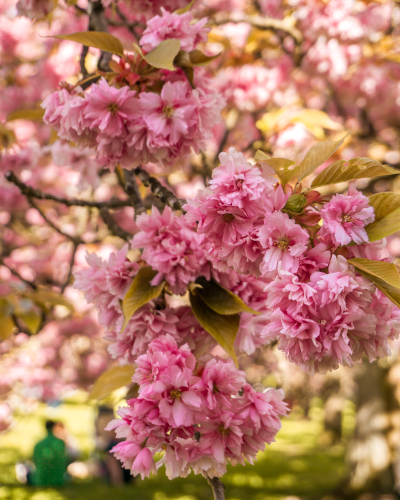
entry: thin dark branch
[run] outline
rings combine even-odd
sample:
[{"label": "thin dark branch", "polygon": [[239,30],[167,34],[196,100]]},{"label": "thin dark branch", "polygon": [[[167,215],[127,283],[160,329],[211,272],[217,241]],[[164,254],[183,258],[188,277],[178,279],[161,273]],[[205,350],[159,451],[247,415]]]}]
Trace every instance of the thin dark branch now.
[{"label": "thin dark branch", "polygon": [[24,279],[19,273],[4,262],[3,259],[0,258],[0,265],[1,265],[8,268],[11,273],[18,278],[24,283],[31,287],[34,291],[35,290],[38,288],[36,284],[33,282],[29,280]]},{"label": "thin dark branch", "polygon": [[75,256],[80,243],[74,242],[73,245],[70,261],[69,270],[67,277],[64,283],[61,287],[61,294],[63,294],[65,290],[69,283],[72,276],[72,272],[75,260]]},{"label": "thin dark branch", "polygon": [[77,11],[78,12],[84,14],[88,15],[87,14],[87,11],[83,8],[76,5],[74,5],[74,7]]},{"label": "thin dark branch", "polygon": [[[88,31],[104,32],[108,32],[108,25],[107,20],[105,16],[105,10],[101,0],[89,0],[88,10],[89,18],[89,24]],[[100,71],[110,71],[109,64],[112,58],[112,54],[109,52],[102,51],[97,66]]]},{"label": "thin dark branch", "polygon": [[115,221],[111,214],[106,207],[104,207],[100,209],[100,214],[108,228],[111,233],[127,241],[129,241],[132,239],[133,235],[122,229]]},{"label": "thin dark branch", "polygon": [[49,226],[61,235],[68,239],[76,245],[83,243],[79,238],[73,236],[68,234],[69,233],[65,233],[48,218],[43,211],[36,203],[32,198],[28,196],[28,200],[31,206],[36,209]]},{"label": "thin dark branch", "polygon": [[128,196],[135,211],[135,216],[146,211],[143,202],[136,180],[132,171],[124,169],[123,171],[124,175],[124,187],[125,191]]},{"label": "thin dark branch", "polygon": [[16,185],[20,189],[21,193],[29,197],[34,198],[53,201],[64,204],[67,206],[82,206],[93,207],[101,209],[102,207],[111,208],[115,208],[131,206],[130,200],[125,200],[113,199],[108,201],[100,202],[85,200],[64,198],[47,193],[44,193],[37,189],[31,187],[22,182],[11,170],[5,174],[6,179]]},{"label": "thin dark branch", "polygon": [[[89,48],[88,46],[82,46],[82,50],[80,58],[80,67],[82,75],[84,80],[89,76],[85,63]],[[89,83],[93,83],[92,81]]]},{"label": "thin dark branch", "polygon": [[216,500],[225,500],[225,488],[222,482],[221,482],[219,478],[215,477],[213,478],[207,478],[207,480],[212,489],[214,498]]},{"label": "thin dark branch", "polygon": [[[128,19],[121,10],[118,5],[117,3],[115,7],[117,13],[121,20],[124,26],[133,34],[137,41],[139,41],[140,37],[140,35],[135,31],[135,27],[139,26],[144,28],[145,26],[137,22],[130,23]],[[111,24],[110,20],[109,19],[109,24]]]},{"label": "thin dark branch", "polygon": [[150,187],[150,188],[154,195],[161,199],[161,201],[175,210],[182,210],[182,206],[184,205],[185,201],[177,198],[174,194],[161,184],[158,180],[151,176],[144,170],[140,167],[137,167],[134,171],[135,175],[139,178],[144,185]]}]

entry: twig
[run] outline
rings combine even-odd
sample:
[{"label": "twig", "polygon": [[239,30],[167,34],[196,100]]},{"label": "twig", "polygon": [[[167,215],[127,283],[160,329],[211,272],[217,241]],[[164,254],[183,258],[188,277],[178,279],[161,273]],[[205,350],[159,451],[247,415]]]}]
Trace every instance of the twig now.
[{"label": "twig", "polygon": [[135,175],[139,178],[144,185],[150,187],[150,188],[154,195],[161,199],[161,201],[175,210],[182,210],[182,206],[186,202],[177,198],[174,194],[161,184],[158,180],[151,176],[144,170],[140,167],[137,167],[134,171]]},{"label": "twig", "polygon": [[[118,14],[118,15],[122,21],[122,25],[126,27],[134,36],[137,41],[139,41],[140,37],[136,32],[134,28],[137,26],[141,26],[140,23],[136,22],[130,23],[128,19],[121,10],[118,5],[117,3],[115,7]],[[108,20],[109,24],[112,25],[112,21]],[[145,27],[143,24],[143,28]]]},{"label": "twig", "polygon": [[220,25],[230,23],[236,23],[236,24],[245,22],[258,29],[263,30],[271,30],[275,32],[283,31],[293,38],[296,48],[293,55],[295,64],[298,66],[302,60],[301,47],[304,39],[302,33],[297,28],[290,24],[284,19],[283,20],[255,15],[249,16],[241,16],[237,17],[233,16],[228,18],[217,21],[214,20],[214,25]]},{"label": "twig", "polygon": [[36,209],[49,226],[61,235],[68,239],[76,245],[83,243],[79,238],[73,236],[68,234],[69,233],[65,233],[48,218],[38,205],[34,202],[32,198],[28,196],[28,200],[31,206]]},{"label": "twig", "polygon": [[109,208],[115,208],[131,206],[130,200],[124,200],[114,199],[102,202],[98,202],[89,200],[71,199],[63,198],[58,196],[43,192],[37,189],[31,187],[22,182],[11,170],[5,174],[6,179],[14,184],[19,188],[21,193],[29,197],[34,198],[54,201],[69,206],[83,206],[99,208],[100,209],[104,207]]},{"label": "twig", "polygon": [[228,18],[218,21],[213,21],[214,25],[218,25],[230,23],[242,23],[244,22],[250,24],[256,28],[263,30],[269,29],[276,31],[280,30],[285,32],[292,37],[297,44],[301,44],[303,41],[303,36],[301,32],[296,28],[283,20],[272,18],[264,17],[257,15],[251,15],[253,16],[232,17]]},{"label": "twig", "polygon": [[80,243],[74,242],[70,260],[69,271],[66,279],[64,283],[61,287],[61,294],[63,294],[65,290],[68,285],[72,275],[72,270],[74,265],[75,257],[79,244]]},{"label": "twig", "polygon": [[29,286],[34,290],[35,290],[38,288],[36,284],[34,282],[24,279],[17,271],[13,269],[3,261],[4,260],[0,258],[0,265],[1,265],[8,268],[11,273],[12,274],[18,278],[23,282]]},{"label": "twig", "polygon": [[82,50],[80,58],[80,67],[82,75],[84,80],[86,80],[89,75],[85,63],[87,54],[88,54],[89,47],[83,45],[82,48]]},{"label": "twig", "polygon": [[[105,10],[101,0],[90,0],[88,6],[89,24],[88,31],[108,32],[108,27],[107,20],[105,16]],[[97,66],[100,71],[110,71],[109,64],[112,58],[112,54],[110,52],[102,51]]]},{"label": "twig", "polygon": [[214,498],[216,500],[225,500],[225,488],[222,482],[221,482],[219,478],[215,477],[213,478],[207,478],[207,480],[212,489]]},{"label": "twig", "polygon": [[106,207],[102,207],[100,211],[100,214],[111,233],[127,241],[129,241],[132,239],[133,235],[124,230],[117,224],[112,216]]},{"label": "twig", "polygon": [[124,185],[125,191],[128,196],[135,211],[135,215],[138,215],[146,210],[144,206],[142,198],[135,178],[132,172],[125,169],[123,170],[124,178]]}]

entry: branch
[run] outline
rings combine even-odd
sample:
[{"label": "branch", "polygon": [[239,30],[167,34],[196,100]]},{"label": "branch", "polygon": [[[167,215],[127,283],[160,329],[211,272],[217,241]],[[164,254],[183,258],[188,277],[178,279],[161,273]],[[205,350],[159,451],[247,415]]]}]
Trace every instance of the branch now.
[{"label": "branch", "polygon": [[174,194],[161,184],[158,180],[151,176],[144,170],[140,167],[137,167],[134,171],[135,175],[139,178],[144,185],[150,187],[150,188],[154,195],[161,199],[161,201],[175,210],[182,210],[182,206],[186,202],[177,198]]},{"label": "branch", "polygon": [[122,187],[128,196],[135,211],[135,216],[146,211],[135,177],[131,171],[124,169],[117,169],[117,174],[119,182]]},{"label": "branch", "polygon": [[284,19],[283,20],[272,18],[264,17],[257,15],[253,15],[251,16],[237,17],[233,17],[227,18],[223,20],[218,21],[214,21],[214,25],[218,25],[230,23],[240,23],[244,22],[249,24],[253,26],[258,29],[264,30],[283,31],[292,37],[297,45],[300,45],[303,41],[303,35],[299,30],[289,23]]},{"label": "branch", "polygon": [[[88,31],[108,32],[108,27],[107,20],[105,16],[105,10],[101,0],[90,0],[88,5],[89,23]],[[100,71],[110,71],[109,64],[112,58],[112,54],[109,52],[102,51],[97,66]]]},{"label": "branch", "polygon": [[68,234],[69,233],[65,233],[48,218],[38,205],[34,202],[32,198],[28,196],[28,200],[32,208],[36,209],[49,226],[61,235],[70,240],[74,245],[79,245],[77,244],[83,243],[80,239]]},{"label": "branch", "polygon": [[207,480],[212,489],[214,498],[216,500],[225,500],[225,487],[219,478],[215,477],[213,478],[207,478]]},{"label": "branch", "polygon": [[102,207],[100,211],[100,214],[111,233],[127,241],[129,241],[132,239],[133,235],[124,230],[117,224],[112,216],[106,207]]},{"label": "branch", "polygon": [[65,290],[68,285],[72,275],[72,270],[74,265],[75,257],[79,244],[80,243],[74,242],[70,260],[69,271],[66,279],[64,283],[61,287],[61,294],[63,294]]},{"label": "branch", "polygon": [[23,282],[29,286],[34,290],[38,289],[37,288],[37,285],[33,282],[25,279],[15,270],[5,263],[1,257],[0,260],[0,265],[4,266],[4,267],[8,268],[11,273],[12,274],[18,278]]},{"label": "branch", "polygon": [[71,199],[64,198],[47,193],[44,193],[37,189],[31,187],[22,182],[12,171],[8,171],[5,175],[6,179],[14,184],[19,188],[21,193],[27,196],[27,197],[53,201],[64,204],[67,206],[84,206],[97,208],[101,209],[102,207],[115,208],[131,206],[130,200],[125,200],[113,199],[109,201],[99,202],[87,200]]}]

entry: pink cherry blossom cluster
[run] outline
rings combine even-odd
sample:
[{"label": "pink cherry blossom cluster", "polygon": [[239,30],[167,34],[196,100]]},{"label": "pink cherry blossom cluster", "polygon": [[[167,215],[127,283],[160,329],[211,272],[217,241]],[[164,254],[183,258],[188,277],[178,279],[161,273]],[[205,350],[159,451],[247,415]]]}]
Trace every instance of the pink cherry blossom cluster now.
[{"label": "pink cherry blossom cluster", "polygon": [[221,271],[233,270],[261,278],[269,283],[266,287],[266,313],[258,319],[258,325],[263,324],[260,339],[280,340],[279,347],[290,360],[311,371],[325,371],[336,368],[341,364],[350,366],[365,354],[372,360],[389,352],[388,339],[396,338],[400,331],[400,312],[396,306],[365,279],[354,273],[344,256],[381,259],[379,250],[382,242],[369,243],[365,226],[375,220],[374,211],[367,198],[356,190],[355,184],[351,183],[347,195],[338,194],[324,199],[314,190],[306,196],[300,195],[303,205],[300,211],[293,205],[299,195],[284,191],[269,169],[250,164],[242,154],[231,148],[229,152],[220,154],[221,167],[214,169],[208,190],[201,192],[184,206],[189,223],[197,222],[201,248],[214,267]]},{"label": "pink cherry blossom cluster", "polygon": [[[91,303],[95,303],[99,314],[99,321],[106,329],[105,339],[111,342],[108,349],[112,357],[131,363],[139,356],[146,352],[150,343],[162,335],[168,334],[176,340],[179,344],[188,343],[193,350],[205,351],[210,347],[215,344],[212,338],[199,324],[188,306],[179,306],[175,308],[165,304],[162,298],[150,301],[133,314],[125,329],[121,331],[123,320],[123,314],[120,303],[128,290],[139,267],[137,263],[131,261],[127,258],[128,244],[120,250],[110,255],[106,262],[94,253],[87,255],[88,268],[75,272],[75,288],[84,291],[86,300]],[[179,276],[179,271],[170,271],[166,276]],[[176,267],[181,268],[178,256]],[[182,286],[179,280],[175,285]],[[168,256],[168,247],[164,256]],[[168,226],[163,226],[161,233]],[[193,280],[198,276],[192,275]]]},{"label": "pink cherry blossom cluster", "polygon": [[204,18],[195,23],[192,22],[193,16],[190,11],[180,15],[168,12],[165,8],[161,7],[162,16],[158,15],[148,21],[147,26],[140,41],[143,51],[148,52],[153,49],[163,41],[169,39],[179,39],[181,44],[180,49],[190,52],[195,49],[196,45],[207,40],[207,33],[212,29],[205,26],[209,18]]},{"label": "pink cherry blossom cluster", "polygon": [[[117,437],[125,439],[113,448],[112,452],[133,475],[148,476],[164,464],[168,478],[185,477],[192,470],[207,477],[221,477],[226,471],[227,462],[244,464],[244,458],[252,463],[259,451],[272,442],[281,425],[279,417],[287,414],[287,407],[281,390],[270,390],[264,393],[257,393],[245,380],[244,372],[237,369],[231,361],[214,358],[209,359],[205,364],[196,366],[196,360],[187,345],[179,347],[171,336],[167,335],[154,340],[149,346],[147,353],[137,359],[137,369],[132,380],[139,384],[139,396],[128,401],[128,406],[119,409],[120,418],[111,422],[106,429],[116,431]],[[155,464],[154,455],[164,450],[164,456]]]},{"label": "pink cherry blossom cluster", "polygon": [[[206,142],[211,136],[212,129],[221,119],[220,113],[225,104],[224,99],[212,89],[210,83],[201,70],[195,68],[193,79],[193,88],[182,70],[172,71],[158,70],[151,81],[157,80],[161,89],[154,90],[151,85],[135,85],[141,77],[132,70],[132,86],[113,87],[103,77],[99,82],[91,86],[90,92],[85,92],[79,87],[71,87],[66,84],[59,90],[51,94],[43,101],[42,106],[45,110],[44,122],[53,126],[61,138],[96,150],[98,161],[113,169],[118,163],[127,168],[132,168],[140,164],[153,163],[169,163],[188,157],[193,150],[197,153],[206,147]],[[190,12],[181,15],[162,10],[162,16],[156,16],[150,20],[141,40],[144,52],[149,51],[165,40],[174,38],[180,41],[182,50],[191,51],[199,43],[207,40],[206,18],[192,24],[193,17]]]},{"label": "pink cherry blossom cluster", "polygon": [[171,162],[189,155],[192,147],[196,152],[205,147],[206,140],[210,137],[212,128],[220,119],[220,112],[225,102],[214,92],[207,87],[207,78],[199,81],[195,77],[196,88],[192,89],[183,76],[179,80],[165,81],[160,94],[153,92],[137,92],[126,87],[118,89],[111,86],[103,79],[97,84],[92,85],[90,93],[83,93],[79,87],[70,91],[64,88],[52,94],[43,101],[42,106],[45,110],[44,121],[56,129],[60,138],[96,149],[98,160],[112,169],[118,163],[127,168],[132,168],[142,163],[155,162]]}]

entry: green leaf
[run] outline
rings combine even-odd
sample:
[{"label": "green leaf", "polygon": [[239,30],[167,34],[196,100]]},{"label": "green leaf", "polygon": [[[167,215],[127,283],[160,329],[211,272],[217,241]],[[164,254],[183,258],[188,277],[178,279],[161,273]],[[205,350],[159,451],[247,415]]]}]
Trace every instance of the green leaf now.
[{"label": "green leaf", "polygon": [[153,278],[157,275],[157,271],[155,271],[149,266],[143,266],[138,271],[129,289],[122,302],[122,309],[124,316],[124,322],[121,329],[121,333],[123,332],[132,316],[137,310],[151,300],[156,298],[160,295],[165,283],[164,281],[157,286],[152,286],[150,283]]},{"label": "green leaf", "polygon": [[398,208],[386,216],[381,219],[366,226],[365,229],[371,242],[379,240],[384,238],[390,235],[395,233],[400,230],[400,208]]},{"label": "green leaf", "polygon": [[343,141],[346,136],[338,141],[324,141],[313,145],[306,154],[304,159],[298,166],[298,174],[297,172],[298,181],[302,180],[313,172],[317,168],[322,164],[339,148]]},{"label": "green leaf", "polygon": [[363,178],[379,177],[397,174],[400,174],[400,170],[395,169],[370,158],[364,157],[357,157],[350,160],[339,160],[324,169],[314,180],[311,185],[312,188],[316,187]]},{"label": "green leaf", "polygon": [[239,328],[240,318],[239,314],[227,315],[222,315],[217,313],[206,304],[198,294],[195,295],[190,292],[190,301],[193,312],[196,318],[204,329],[214,337],[214,338],[225,351],[230,355],[237,366],[238,364],[234,346],[235,339]]},{"label": "green leaf", "polygon": [[274,169],[281,182],[283,186],[293,178],[297,173],[298,167],[294,166],[295,162],[291,160],[283,158],[269,158],[265,153],[260,150],[258,150],[255,155],[255,160],[265,163]]},{"label": "green leaf", "polygon": [[189,57],[190,61],[192,67],[199,67],[204,66],[208,64],[220,56],[221,53],[218,54],[213,56],[208,56],[199,50],[195,49],[189,53]]},{"label": "green leaf", "polygon": [[119,39],[112,35],[105,32],[87,31],[63,35],[57,35],[53,37],[64,40],[74,41],[81,44],[85,46],[97,48],[104,51],[116,54],[123,57],[124,53],[123,45]]},{"label": "green leaf", "polygon": [[380,289],[394,304],[400,307],[400,276],[395,265],[390,263],[378,261],[373,261],[368,259],[354,258],[347,261],[354,266],[358,273],[372,281],[378,289]]},{"label": "green leaf", "polygon": [[176,10],[176,11],[173,12],[176,14],[181,15],[189,11],[194,4],[196,0],[192,0],[191,2],[184,7]]},{"label": "green leaf", "polygon": [[230,315],[242,312],[246,312],[258,315],[260,313],[246,305],[239,297],[213,280],[207,281],[204,277],[200,277],[196,281],[202,288],[195,288],[195,294],[200,296],[203,301],[213,310],[219,314],[224,315]]},{"label": "green leaf", "polygon": [[116,366],[109,369],[102,373],[95,383],[90,393],[90,399],[102,399],[121,387],[129,385],[132,381],[132,377],[135,370],[132,365],[126,365],[122,366]]},{"label": "green leaf", "polygon": [[15,326],[12,316],[14,310],[14,306],[5,298],[1,298],[0,301],[0,340],[5,340],[9,338],[13,333]]},{"label": "green leaf", "polygon": [[177,39],[168,39],[163,41],[152,50],[144,56],[144,58],[148,64],[156,68],[162,69],[166,69],[171,71],[175,71],[175,66],[174,68],[173,62],[175,58],[179,52],[180,48],[180,41]]},{"label": "green leaf", "polygon": [[17,317],[21,319],[25,324],[32,335],[35,335],[38,331],[42,323],[42,319],[41,315],[37,312],[32,310],[28,311],[25,311],[18,314],[17,313]]},{"label": "green leaf", "polygon": [[400,195],[392,192],[384,192],[375,194],[369,197],[369,204],[374,208],[375,218],[375,222],[380,220],[395,210],[400,207]]},{"label": "green leaf", "polygon": [[45,110],[40,108],[37,108],[33,109],[20,109],[12,112],[7,115],[7,122],[8,122],[21,119],[33,121],[42,121],[45,111]]},{"label": "green leaf", "polygon": [[64,296],[59,293],[55,292],[51,290],[39,290],[37,291],[29,292],[24,294],[24,297],[28,298],[34,302],[41,307],[45,307],[48,305],[52,306],[61,305],[73,311],[74,308],[71,302],[67,300]]}]

